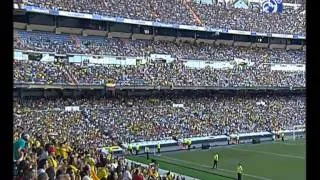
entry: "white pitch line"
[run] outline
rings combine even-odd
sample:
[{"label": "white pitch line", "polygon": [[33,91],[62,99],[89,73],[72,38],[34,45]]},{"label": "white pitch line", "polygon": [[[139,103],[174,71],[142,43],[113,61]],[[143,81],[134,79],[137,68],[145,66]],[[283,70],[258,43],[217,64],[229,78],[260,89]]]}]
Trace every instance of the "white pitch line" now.
[{"label": "white pitch line", "polygon": [[[194,163],[187,161],[179,159],[174,158],[167,156],[162,156],[162,158],[166,158],[165,159],[178,161],[188,164],[190,164],[203,167],[207,168],[211,168],[210,169],[213,167],[206,165]],[[251,177],[254,178],[262,180],[273,180],[271,179],[266,177],[253,175],[251,174],[244,173],[243,176]],[[235,171],[234,171],[227,169],[217,168],[219,169],[215,169],[221,171],[230,172],[235,174]]]},{"label": "white pitch line", "polygon": [[252,152],[264,154],[274,155],[277,156],[291,158],[300,159],[304,160],[305,158],[306,157],[300,156],[298,156],[286,154],[281,154],[269,152],[264,151],[252,150],[237,148],[234,147],[230,147],[228,148],[241,151]]},{"label": "white pitch line", "polygon": [[294,143],[296,144],[292,143],[278,142],[274,143],[276,144],[280,144],[290,146],[302,146],[306,144],[304,143]]}]

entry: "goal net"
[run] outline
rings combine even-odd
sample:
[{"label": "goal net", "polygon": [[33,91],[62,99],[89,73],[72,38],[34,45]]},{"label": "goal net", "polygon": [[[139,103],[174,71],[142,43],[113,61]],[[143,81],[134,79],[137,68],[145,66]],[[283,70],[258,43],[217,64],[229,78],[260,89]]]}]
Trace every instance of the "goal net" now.
[{"label": "goal net", "polygon": [[295,125],[294,127],[293,125],[292,136],[293,140],[304,139],[305,137],[305,125]]}]

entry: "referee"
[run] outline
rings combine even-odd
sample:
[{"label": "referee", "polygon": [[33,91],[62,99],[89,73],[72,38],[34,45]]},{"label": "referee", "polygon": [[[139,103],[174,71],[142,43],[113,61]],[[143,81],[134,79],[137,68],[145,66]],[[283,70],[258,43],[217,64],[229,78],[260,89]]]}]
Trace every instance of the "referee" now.
[{"label": "referee", "polygon": [[240,180],[242,180],[243,169],[241,163],[239,163],[237,167],[237,171],[236,169],[238,177],[237,179]]},{"label": "referee", "polygon": [[219,157],[218,153],[217,152],[214,156],[214,160],[213,169],[216,168],[217,168]]}]

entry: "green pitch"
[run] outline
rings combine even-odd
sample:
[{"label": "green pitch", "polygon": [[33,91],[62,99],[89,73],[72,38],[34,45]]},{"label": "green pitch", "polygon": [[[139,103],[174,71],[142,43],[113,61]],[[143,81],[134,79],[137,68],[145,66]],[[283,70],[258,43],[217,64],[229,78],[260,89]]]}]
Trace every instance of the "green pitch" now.
[{"label": "green pitch", "polygon": [[[192,177],[205,180],[228,180],[236,178],[235,170],[238,163],[241,162],[244,170],[243,180],[304,180],[306,172],[305,160],[305,142],[300,140],[301,141],[281,142],[277,142],[258,144],[244,145],[240,145],[224,147],[218,147],[208,150],[193,150],[189,152],[185,151],[167,153],[163,153],[159,156],[151,156],[152,159],[156,159],[161,169],[169,170]],[[215,152],[219,153],[218,169],[212,169],[213,161],[213,156]],[[149,163],[144,155],[139,157],[129,157],[129,159],[140,162],[145,164]]]}]

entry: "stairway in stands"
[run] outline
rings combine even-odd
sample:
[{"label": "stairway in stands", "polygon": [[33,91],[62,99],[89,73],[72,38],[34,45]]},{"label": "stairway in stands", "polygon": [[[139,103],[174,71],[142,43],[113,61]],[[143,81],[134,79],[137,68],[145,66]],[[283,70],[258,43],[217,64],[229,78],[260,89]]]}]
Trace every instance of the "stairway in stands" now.
[{"label": "stairway in stands", "polygon": [[79,38],[75,35],[70,35],[71,40],[76,44],[76,47],[80,48],[81,44]]},{"label": "stairway in stands", "polygon": [[188,0],[182,0],[182,4],[186,7],[193,16],[194,19],[197,24],[201,26],[205,26],[204,25],[199,17],[189,5],[188,2]]},{"label": "stairway in stands", "polygon": [[64,65],[62,66],[63,70],[63,71],[65,75],[71,83],[71,85],[78,85],[78,82],[75,76],[69,71],[68,66],[69,65]]},{"label": "stairway in stands", "polygon": [[15,39],[14,43],[18,43],[21,42],[21,39],[19,34],[14,30],[14,41]]}]

